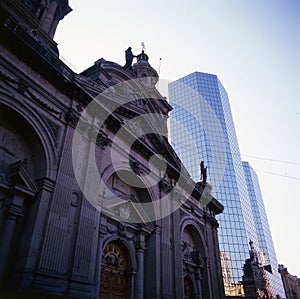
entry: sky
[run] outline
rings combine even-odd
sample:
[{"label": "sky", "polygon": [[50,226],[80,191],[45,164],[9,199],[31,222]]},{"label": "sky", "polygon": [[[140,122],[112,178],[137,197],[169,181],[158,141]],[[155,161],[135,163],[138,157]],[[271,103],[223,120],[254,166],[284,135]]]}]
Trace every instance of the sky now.
[{"label": "sky", "polygon": [[228,93],[242,158],[250,163],[258,175],[276,251],[278,262],[285,265],[289,272],[300,277],[300,133],[300,0],[190,0],[180,1],[174,0],[128,1],[70,0],[69,4],[74,10],[60,22],[55,37],[62,59],[76,72],[80,73],[101,58],[125,65],[125,51],[130,45],[134,54],[140,54],[144,41],[150,64],[157,70],[160,70],[160,78],[172,81],[195,71],[211,73],[217,75]]}]

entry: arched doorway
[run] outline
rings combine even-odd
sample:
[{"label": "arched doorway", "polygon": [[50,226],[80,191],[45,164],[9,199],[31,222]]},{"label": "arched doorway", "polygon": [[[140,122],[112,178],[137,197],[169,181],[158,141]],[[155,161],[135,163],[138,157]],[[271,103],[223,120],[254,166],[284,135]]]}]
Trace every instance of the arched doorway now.
[{"label": "arched doorway", "polygon": [[209,290],[208,285],[208,279],[206,267],[204,259],[205,255],[205,251],[201,236],[195,226],[191,224],[187,224],[184,228],[181,235],[182,247],[183,276],[184,286],[184,298],[210,298]]},{"label": "arched doorway", "polygon": [[184,278],[184,299],[195,299],[196,297],[194,286],[194,285],[191,279],[187,274]]},{"label": "arched doorway", "polygon": [[125,299],[127,296],[127,281],[126,272],[128,265],[128,261],[126,252],[124,248],[120,242],[116,241],[111,241],[104,249],[102,255],[102,263],[101,276],[99,298],[102,299]]},{"label": "arched doorway", "polygon": [[[1,182],[0,187],[0,284],[6,285],[9,283],[14,284],[20,277],[21,269],[20,264],[23,265],[27,255],[23,253],[30,249],[32,233],[35,227],[33,219],[37,212],[37,194],[41,195],[41,185],[39,186],[35,180],[46,177],[47,167],[45,151],[37,131],[24,116],[26,114],[25,110],[21,113],[7,106],[2,104],[2,98],[0,98],[0,179]],[[30,220],[27,215],[31,215]]]}]

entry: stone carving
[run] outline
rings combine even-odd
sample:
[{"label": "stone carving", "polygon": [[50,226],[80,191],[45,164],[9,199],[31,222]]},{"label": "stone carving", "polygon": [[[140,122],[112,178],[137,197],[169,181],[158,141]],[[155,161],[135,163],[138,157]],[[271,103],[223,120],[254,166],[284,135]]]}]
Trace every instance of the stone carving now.
[{"label": "stone carving", "polygon": [[29,84],[25,79],[21,78],[18,83],[18,90],[22,93],[23,93],[28,90]]},{"label": "stone carving", "polygon": [[189,246],[191,246],[187,243],[183,241],[182,244],[182,256],[183,256],[185,260],[190,261],[191,259],[191,252]]},{"label": "stone carving", "polygon": [[167,181],[167,180],[165,175],[164,177],[159,183],[159,185],[160,189],[166,193],[170,192],[173,188],[172,184]]},{"label": "stone carving", "polygon": [[122,204],[124,205],[119,206],[119,214],[122,219],[127,220],[129,219],[131,212],[129,206],[126,204]]},{"label": "stone carving", "polygon": [[111,226],[107,226],[106,228],[108,233],[113,234],[115,234],[117,232],[116,228],[115,228]]},{"label": "stone carving", "polygon": [[119,222],[118,227],[118,234],[123,237],[124,237],[128,240],[131,240],[135,237],[133,236],[127,232],[127,227],[123,222]]},{"label": "stone carving", "polygon": [[141,163],[132,159],[131,158],[129,162],[130,166],[134,172],[138,175],[142,174],[143,172],[141,168]]},{"label": "stone carving", "polygon": [[97,144],[104,148],[105,146],[106,148],[106,146],[111,144],[111,140],[107,137],[107,135],[102,134],[104,133],[100,133],[97,135],[96,142]]},{"label": "stone carving", "polygon": [[72,194],[71,199],[71,203],[70,201],[71,206],[76,207],[78,207],[80,202],[80,199],[78,194],[75,190]]},{"label": "stone carving", "polygon": [[71,126],[73,126],[75,127],[77,125],[79,118],[76,113],[73,109],[70,109],[67,113],[67,120],[69,124],[70,122]]},{"label": "stone carving", "polygon": [[50,132],[52,133],[54,137],[57,137],[58,135],[59,129],[59,125],[58,125],[49,119],[47,118],[45,118],[46,121],[49,128],[50,128]]}]

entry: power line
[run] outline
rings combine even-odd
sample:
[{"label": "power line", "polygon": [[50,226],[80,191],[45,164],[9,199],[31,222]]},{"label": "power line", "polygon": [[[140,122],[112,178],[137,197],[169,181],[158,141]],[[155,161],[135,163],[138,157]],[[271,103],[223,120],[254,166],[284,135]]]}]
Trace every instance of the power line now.
[{"label": "power line", "polygon": [[[289,176],[278,173],[267,171],[255,168],[252,164],[251,167],[256,171],[257,171],[261,172],[278,176],[282,177],[296,180],[300,180],[300,178]],[[263,158],[257,157],[257,159],[265,159],[277,162],[286,162],[291,164],[295,164],[298,165],[299,163],[285,161],[269,159],[267,158]],[[242,165],[241,163],[237,163],[233,161],[231,161],[232,164],[237,165],[242,167]],[[224,159],[223,159],[220,161],[227,163],[228,159],[226,158]],[[212,155],[206,154],[208,157],[212,158]],[[238,155],[240,154],[230,153],[233,154]],[[219,159],[218,159],[219,161],[221,160]],[[242,160],[241,161],[242,163]]]},{"label": "power line", "polygon": [[66,63],[71,69],[72,67],[74,71],[79,72],[79,70],[71,63],[65,58],[61,55],[60,54],[60,59]]},{"label": "power line", "polygon": [[267,171],[254,168],[256,171],[262,172],[274,175],[279,176],[290,179],[299,180],[300,180],[300,178],[294,177],[289,176],[276,173]]},{"label": "power line", "polygon": [[256,159],[271,161],[275,162],[284,163],[288,164],[299,165],[300,163],[289,161],[280,160],[274,159],[269,158],[261,157],[246,155],[242,155],[242,156]]},{"label": "power line", "polygon": [[[283,163],[287,164],[300,165],[300,163],[291,161],[280,160],[278,159],[273,159],[264,157],[260,157],[251,155],[245,155],[237,153],[231,152],[230,153],[231,155],[235,155],[240,156],[243,161],[242,157],[246,157],[261,160],[271,161],[274,162]],[[171,145],[173,146],[185,144],[184,142],[177,142],[173,143],[171,140]],[[217,152],[221,152],[219,151],[214,151]],[[225,153],[226,154],[227,154],[226,150]]]}]

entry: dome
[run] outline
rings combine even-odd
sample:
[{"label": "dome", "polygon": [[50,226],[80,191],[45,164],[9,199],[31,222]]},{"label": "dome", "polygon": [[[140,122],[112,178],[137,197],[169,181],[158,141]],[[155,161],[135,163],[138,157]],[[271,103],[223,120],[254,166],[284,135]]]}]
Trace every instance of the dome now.
[{"label": "dome", "polygon": [[154,87],[158,80],[158,74],[154,68],[152,68],[152,67],[148,61],[149,58],[147,54],[142,49],[142,53],[140,53],[137,57],[137,62],[132,65],[132,69],[134,73],[137,78],[143,78],[142,83],[146,86],[150,87]]}]

